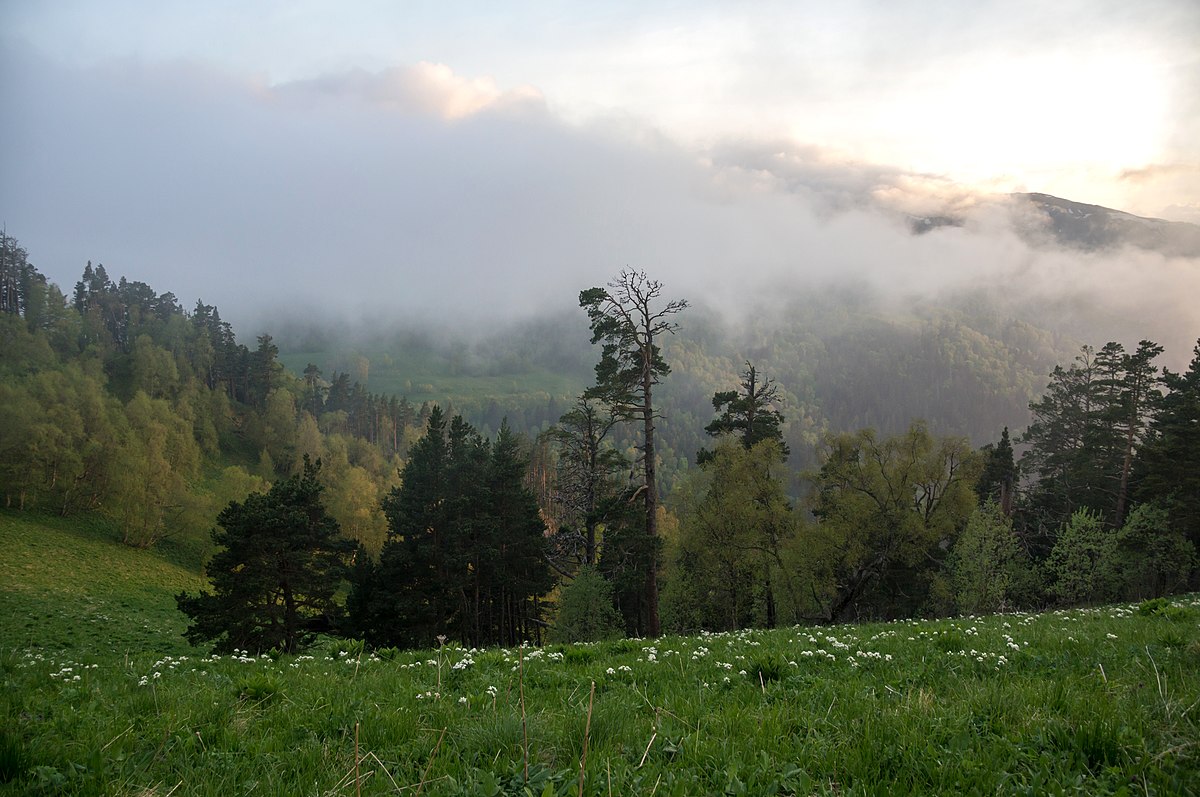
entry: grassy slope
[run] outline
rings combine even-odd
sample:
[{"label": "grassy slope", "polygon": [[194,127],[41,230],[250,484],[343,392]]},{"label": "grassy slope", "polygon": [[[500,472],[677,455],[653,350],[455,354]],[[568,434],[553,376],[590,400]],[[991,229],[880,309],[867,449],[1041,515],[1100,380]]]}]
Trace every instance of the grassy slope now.
[{"label": "grassy slope", "polygon": [[[353,794],[356,730],[362,794],[576,794],[580,757],[587,737],[586,794],[1190,794],[1200,782],[1200,599],[1181,599],[1173,617],[1144,616],[1126,607],[926,622],[767,631],[527,650],[464,651],[456,648],[375,656],[342,642],[294,658],[207,657],[181,647],[170,595],[199,583],[197,575],[154,553],[123,550],[98,530],[1,515],[3,630],[0,634],[0,781],[0,794]],[[528,735],[530,784],[524,784],[523,692]]]},{"label": "grassy slope", "polygon": [[[572,397],[587,385],[580,376],[539,369],[508,375],[493,375],[464,372],[455,374],[446,359],[427,352],[415,352],[394,348],[362,351],[370,363],[366,388],[371,392],[386,395],[404,396],[417,407],[424,401],[436,403],[471,401],[482,402],[493,399],[500,401],[519,400],[543,401],[546,396]],[[323,351],[289,352],[280,355],[280,361],[298,376],[310,362],[322,365],[326,379],[331,377],[336,363],[351,360],[357,355]]]},{"label": "grassy slope", "polygon": [[32,648],[50,651],[70,651],[77,654],[178,653],[189,649],[180,634],[185,625],[172,597],[181,590],[197,591],[204,582],[198,570],[171,560],[189,558],[189,551],[138,551],[120,544],[113,532],[101,523],[84,519],[40,517],[0,511],[0,619],[0,647]]}]

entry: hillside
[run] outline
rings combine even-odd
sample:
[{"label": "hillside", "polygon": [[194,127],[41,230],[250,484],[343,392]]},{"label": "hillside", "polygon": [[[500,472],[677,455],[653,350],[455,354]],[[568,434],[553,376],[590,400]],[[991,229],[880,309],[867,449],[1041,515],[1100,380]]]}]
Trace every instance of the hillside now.
[{"label": "hillside", "polygon": [[[693,462],[696,450],[711,443],[702,430],[713,418],[712,394],[732,388],[748,360],[781,386],[785,432],[797,469],[815,464],[815,446],[824,432],[871,426],[888,435],[904,430],[914,418],[925,419],[938,434],[966,435],[976,446],[994,440],[1005,425],[1016,429],[1028,422],[1028,403],[1039,394],[1054,363],[1069,359],[1078,348],[1073,337],[1015,314],[998,302],[981,297],[948,297],[938,304],[894,303],[868,291],[827,287],[804,295],[780,293],[777,303],[744,318],[721,313],[699,301],[681,316],[678,333],[663,340],[664,354],[672,370],[658,390],[663,409],[661,453],[667,482]],[[512,323],[483,335],[449,329],[439,338],[411,329],[330,332],[319,324],[280,323],[280,360],[298,377],[310,362],[318,366],[326,380],[341,371],[373,391],[406,397],[414,406],[428,401],[447,404],[486,432],[495,430],[506,416],[513,427],[534,436],[554,423],[592,379],[599,348],[590,346],[583,311],[551,313],[545,318]]]},{"label": "hillside", "polygon": [[180,635],[186,623],[175,607],[174,595],[183,590],[197,591],[204,583],[194,550],[170,544],[146,551],[120,544],[119,535],[107,525],[90,517],[59,518],[0,511],[0,610],[0,647],[80,655],[111,655],[184,652],[191,649]]},{"label": "hillside", "polygon": [[1200,258],[1200,225],[1143,217],[1101,206],[1073,201],[1041,193],[1013,194],[1017,207],[1018,229],[1026,239],[1036,244],[1051,240],[1062,246],[1089,251],[1113,247],[1127,246],[1158,252],[1169,257]]}]

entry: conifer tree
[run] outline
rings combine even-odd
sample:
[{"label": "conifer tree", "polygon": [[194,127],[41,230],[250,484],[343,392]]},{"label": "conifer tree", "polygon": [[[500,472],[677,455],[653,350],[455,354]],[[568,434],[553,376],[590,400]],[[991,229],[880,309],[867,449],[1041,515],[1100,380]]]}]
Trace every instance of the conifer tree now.
[{"label": "conifer tree", "polygon": [[999,442],[994,444],[990,443],[981,448],[980,452],[983,456],[983,469],[976,489],[981,507],[993,502],[1005,516],[1012,516],[1015,496],[1014,496],[1018,473],[1008,427],[1004,426]]},{"label": "conifer tree", "polygon": [[659,342],[664,334],[673,333],[678,326],[672,318],[688,306],[685,300],[673,300],[659,306],[662,284],[650,279],[644,271],[625,269],[605,288],[596,287],[580,292],[579,304],[587,311],[592,331],[591,343],[603,342],[601,359],[595,367],[596,383],[585,395],[605,400],[623,418],[641,422],[641,460],[643,479],[642,497],[645,511],[645,533],[654,552],[645,565],[646,634],[655,638],[660,632],[658,609],[657,562],[658,487],[655,436],[657,417],[652,390],[671,369],[662,357]]},{"label": "conifer tree", "polygon": [[1139,452],[1139,461],[1135,469],[1141,477],[1137,485],[1137,493],[1141,501],[1157,500],[1166,505],[1172,527],[1184,532],[1193,545],[1200,549],[1200,341],[1197,341],[1188,370],[1182,373],[1164,372],[1162,381],[1167,391],[1160,401],[1158,413],[1150,428],[1148,441]]},{"label": "conifer tree", "polygon": [[[722,413],[704,429],[708,434],[715,437],[724,434],[733,434],[739,438],[744,448],[748,450],[763,440],[776,440],[784,462],[790,453],[788,446],[784,442],[781,428],[785,417],[773,406],[780,401],[778,386],[770,378],[761,378],[755,366],[748,362],[740,383],[741,391],[723,391],[715,393],[712,399],[713,409]],[[697,454],[697,463],[702,464],[711,458],[711,454],[704,448]]]},{"label": "conifer tree", "polygon": [[494,553],[495,581],[492,600],[490,634],[480,636],[479,644],[518,644],[524,640],[538,640],[541,624],[539,598],[552,588],[553,578],[547,563],[546,529],[533,493],[524,483],[528,462],[521,449],[519,439],[504,420],[493,445],[489,462],[487,520],[490,527],[490,545],[481,552],[486,556]]},{"label": "conifer tree", "polygon": [[211,641],[219,652],[241,649],[257,652],[276,649],[291,653],[303,648],[317,633],[334,629],[342,611],[335,598],[346,576],[356,545],[340,535],[337,523],[327,515],[321,503],[320,463],[305,462],[302,473],[276,483],[265,493],[252,493],[243,503],[231,502],[217,517],[221,530],[213,529],[212,539],[221,549],[205,568],[214,592],[203,591],[195,597],[182,592],[176,598],[178,608],[192,620],[184,635],[194,644]]},{"label": "conifer tree", "polygon": [[545,528],[532,493],[523,483],[527,465],[515,435],[504,423],[493,446],[458,415],[447,426],[441,408],[433,407],[425,434],[412,448],[399,485],[383,502],[390,529],[377,567],[358,569],[351,600],[357,631],[373,643],[412,647],[427,646],[440,636],[456,638],[465,645],[514,644],[537,639],[541,621],[537,601],[553,584],[546,560]]},{"label": "conifer tree", "polygon": [[356,581],[351,598],[358,604],[358,632],[373,643],[414,647],[433,644],[437,636],[446,633],[453,595],[446,589],[449,571],[447,553],[449,532],[445,495],[448,461],[445,417],[440,407],[434,406],[430,414],[425,434],[412,447],[409,460],[401,472],[401,483],[384,499],[383,506],[388,522],[388,537],[382,549],[377,567],[360,575],[370,576],[368,581]]}]

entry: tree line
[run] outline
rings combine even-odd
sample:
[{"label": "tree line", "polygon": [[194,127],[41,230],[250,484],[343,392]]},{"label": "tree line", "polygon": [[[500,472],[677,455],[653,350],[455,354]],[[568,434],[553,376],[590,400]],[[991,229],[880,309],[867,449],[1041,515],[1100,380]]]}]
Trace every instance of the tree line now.
[{"label": "tree line", "polygon": [[378,500],[395,481],[408,446],[420,436],[432,407],[413,407],[405,398],[373,394],[341,372],[326,381],[314,365],[297,377],[280,365],[278,348],[269,334],[259,336],[253,349],[241,344],[216,307],[199,300],[189,313],[170,292],[159,294],[144,282],[111,279],[103,265],[87,264],[70,297],[44,278],[15,239],[3,233],[0,237],[0,489],[6,507],[67,515],[86,511],[108,517],[126,543],[144,548],[168,539],[202,539],[222,506],[301,470],[304,456],[324,461],[325,501],[345,532],[378,554],[387,524]]},{"label": "tree line", "polygon": [[[1093,385],[1091,349],[1071,369],[1055,369],[1046,395],[1031,407],[1035,420],[1021,440],[1025,450],[1018,460],[1006,428],[997,442],[975,451],[964,437],[937,437],[919,420],[901,434],[883,436],[871,429],[825,435],[806,498],[796,503],[785,490],[785,419],[775,382],[748,361],[737,389],[715,392],[707,431],[716,445],[698,451],[696,467],[664,507],[658,500],[654,472],[655,387],[672,372],[660,348],[687,302],[662,300],[662,284],[627,269],[608,285],[579,295],[601,350],[594,383],[541,443],[551,452],[541,464],[501,467],[492,459],[512,444],[504,428],[492,447],[458,416],[447,427],[438,409],[386,504],[390,534],[379,561],[357,560],[342,628],[377,645],[421,646],[449,638],[473,645],[554,638],[567,640],[834,621],[1029,608],[1168,594],[1194,584],[1198,532],[1187,482],[1169,476],[1163,467],[1195,473],[1195,401],[1200,389],[1200,348],[1188,374],[1158,373],[1152,361],[1162,349],[1146,341],[1128,356],[1117,343],[1106,346]],[[612,431],[631,424],[639,441],[629,457],[613,441]],[[528,476],[540,473],[544,488],[538,510]],[[525,508],[513,516],[497,511],[496,495],[511,496],[500,505]],[[504,579],[490,566],[510,556]],[[497,468],[510,474],[506,489],[494,480]],[[543,598],[557,580],[558,592],[552,608]],[[1074,439],[1051,430],[1073,428]]]},{"label": "tree line", "polygon": [[[129,543],[149,546],[172,534],[197,536],[217,518],[209,574],[214,593],[181,599],[196,640],[218,636],[226,646],[294,648],[314,632],[350,634],[380,645],[427,645],[439,637],[473,645],[685,631],[1029,607],[1161,594],[1195,585],[1195,548],[1200,539],[1195,460],[1200,353],[1183,375],[1155,367],[1161,347],[1145,340],[1130,354],[1115,342],[1054,370],[1025,433],[974,450],[966,438],[936,435],[920,420],[898,433],[796,431],[787,418],[803,386],[780,385],[752,359],[712,397],[710,415],[682,411],[670,392],[674,351],[688,380],[689,348],[670,345],[688,302],[664,297],[660,283],[633,269],[579,295],[599,352],[594,381],[548,433],[530,441],[503,424],[491,439],[458,415],[370,393],[341,373],[326,382],[314,364],[297,377],[283,369],[269,334],[249,351],[210,305],[185,313],[174,298],[88,265],[70,301],[38,274],[13,238],[4,237],[0,291],[4,340],[0,472],[8,505],[60,512],[99,511],[112,519]],[[235,549],[272,562],[265,527],[278,528],[282,546],[301,558],[258,580],[262,617],[244,626],[216,621],[234,592],[225,572],[248,573],[254,560],[232,561]],[[686,423],[699,428],[701,441],[663,490],[662,430]],[[803,468],[792,471],[787,460],[801,446]],[[310,570],[318,586],[296,587]]]}]

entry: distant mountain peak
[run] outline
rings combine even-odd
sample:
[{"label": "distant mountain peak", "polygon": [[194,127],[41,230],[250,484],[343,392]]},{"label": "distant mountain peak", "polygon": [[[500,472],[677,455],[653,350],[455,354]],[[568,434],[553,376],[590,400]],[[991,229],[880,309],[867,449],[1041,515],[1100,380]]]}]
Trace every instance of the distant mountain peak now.
[{"label": "distant mountain peak", "polygon": [[1015,193],[1010,196],[1014,201],[1014,219],[1017,232],[1033,245],[1050,243],[1087,252],[1129,246],[1176,257],[1200,258],[1200,225],[1143,217],[1102,206],[1077,202],[1042,193]]}]

